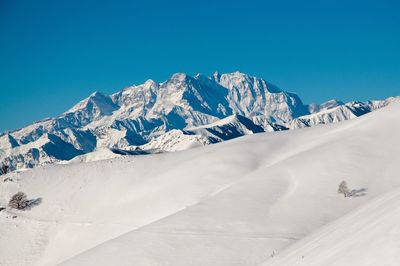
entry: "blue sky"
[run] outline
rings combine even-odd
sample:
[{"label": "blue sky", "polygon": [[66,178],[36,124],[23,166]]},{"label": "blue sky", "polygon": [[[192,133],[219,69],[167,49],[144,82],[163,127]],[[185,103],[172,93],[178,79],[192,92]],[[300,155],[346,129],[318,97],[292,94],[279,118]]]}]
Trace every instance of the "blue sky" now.
[{"label": "blue sky", "polygon": [[2,101],[0,105],[0,131],[17,128],[46,117],[58,115],[94,91],[112,93],[132,84],[139,84],[150,78],[160,82],[177,72],[212,74],[215,70],[226,72],[238,70],[266,79],[286,90],[298,93],[305,103],[325,101],[334,97],[343,101],[377,99],[400,94],[400,1],[252,1],[207,1],[61,1],[46,0],[16,1],[0,0],[0,94]]}]

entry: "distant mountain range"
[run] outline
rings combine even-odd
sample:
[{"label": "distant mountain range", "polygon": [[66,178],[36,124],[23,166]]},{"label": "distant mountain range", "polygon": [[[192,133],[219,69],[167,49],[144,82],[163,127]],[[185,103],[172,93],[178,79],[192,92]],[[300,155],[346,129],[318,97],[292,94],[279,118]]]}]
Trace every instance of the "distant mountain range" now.
[{"label": "distant mountain range", "polygon": [[162,84],[149,80],[143,84],[126,88],[112,95],[105,95],[97,91],[58,117],[42,120],[20,129],[0,135],[0,162],[9,166],[11,170],[34,167],[38,165],[75,160],[89,160],[121,154],[135,154],[182,150],[193,147],[211,144],[250,134],[308,127],[320,124],[334,123],[354,118],[386,106],[392,102],[400,101],[399,97],[378,101],[356,102],[345,103],[333,100],[320,104],[304,104],[296,94],[284,91],[262,79],[239,72],[223,74],[216,73],[211,77],[199,74],[193,77],[183,73],[177,73]]}]

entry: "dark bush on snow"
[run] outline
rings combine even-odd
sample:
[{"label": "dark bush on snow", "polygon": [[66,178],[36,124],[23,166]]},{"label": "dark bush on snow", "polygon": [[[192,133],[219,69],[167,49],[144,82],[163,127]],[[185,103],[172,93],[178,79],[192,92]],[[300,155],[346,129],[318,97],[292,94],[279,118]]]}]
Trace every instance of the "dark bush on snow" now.
[{"label": "dark bush on snow", "polygon": [[42,199],[40,198],[29,200],[27,198],[26,194],[22,192],[18,192],[12,196],[8,204],[10,208],[13,208],[19,210],[26,210],[38,205],[41,203]]}]

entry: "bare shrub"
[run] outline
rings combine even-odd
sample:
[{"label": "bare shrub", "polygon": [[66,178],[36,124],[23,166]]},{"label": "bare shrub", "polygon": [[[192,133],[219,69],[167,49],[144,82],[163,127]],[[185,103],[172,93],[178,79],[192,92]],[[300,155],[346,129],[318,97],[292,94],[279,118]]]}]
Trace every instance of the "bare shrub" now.
[{"label": "bare shrub", "polygon": [[26,194],[22,192],[17,192],[19,193],[14,194],[11,198],[8,205],[9,205],[9,207],[16,209],[21,210],[27,207],[27,202],[28,202]]},{"label": "bare shrub", "polygon": [[344,197],[349,197],[350,195],[350,191],[347,185],[347,182],[346,181],[342,181],[339,185],[338,189],[338,193],[344,195]]},{"label": "bare shrub", "polygon": [[28,201],[26,194],[22,192],[17,192],[19,193],[14,194],[11,198],[8,205],[11,209],[12,208],[19,210],[28,210],[35,206],[37,206],[41,204],[42,200],[42,198],[30,199]]}]

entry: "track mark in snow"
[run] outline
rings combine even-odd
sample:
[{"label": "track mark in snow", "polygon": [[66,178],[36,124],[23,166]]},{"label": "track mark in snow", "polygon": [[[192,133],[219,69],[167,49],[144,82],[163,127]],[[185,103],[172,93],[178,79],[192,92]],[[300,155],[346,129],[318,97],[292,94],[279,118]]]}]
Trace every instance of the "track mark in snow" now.
[{"label": "track mark in snow", "polygon": [[260,239],[273,239],[292,240],[294,241],[303,238],[300,236],[290,236],[278,235],[259,233],[254,232],[250,233],[242,232],[234,232],[212,231],[169,231],[147,230],[140,230],[139,233],[159,234],[163,235],[188,236],[201,236],[222,237],[237,238]]}]

